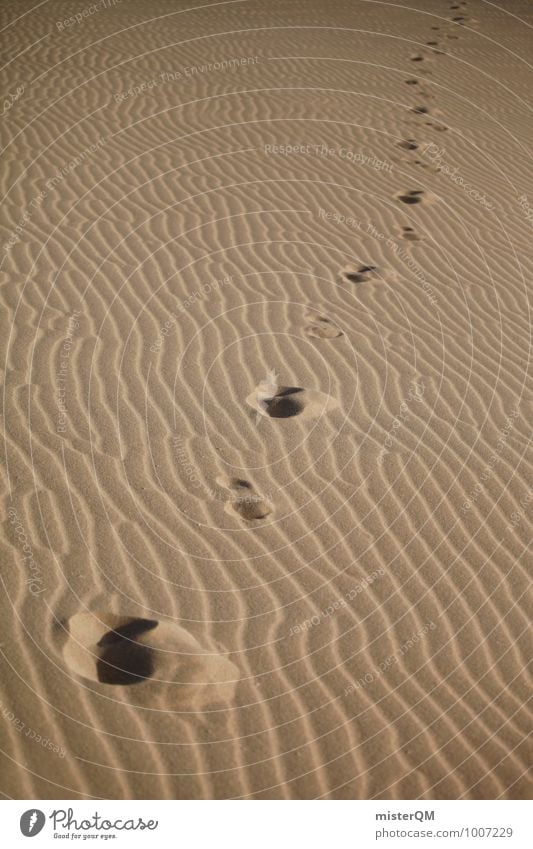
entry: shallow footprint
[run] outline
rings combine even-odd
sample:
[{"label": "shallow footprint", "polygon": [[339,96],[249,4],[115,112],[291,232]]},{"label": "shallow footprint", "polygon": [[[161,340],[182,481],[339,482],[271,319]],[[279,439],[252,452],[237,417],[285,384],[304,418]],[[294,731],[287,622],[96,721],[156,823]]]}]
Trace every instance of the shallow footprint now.
[{"label": "shallow footprint", "polygon": [[229,478],[231,479],[219,478],[216,483],[226,488],[229,492],[228,500],[226,505],[228,512],[236,512],[243,520],[250,521],[264,519],[273,512],[273,506],[271,502],[260,494],[255,492],[253,485],[248,480],[237,478]]},{"label": "shallow footprint", "polygon": [[406,150],[414,150],[418,149],[419,145],[415,139],[410,138],[408,139],[403,139],[396,143],[399,148]]},{"label": "shallow footprint", "polygon": [[126,686],[137,685],[135,689],[140,693],[147,690],[158,692],[166,688],[177,694],[180,705],[203,706],[232,698],[236,682],[240,676],[237,667],[222,654],[203,647],[192,634],[171,620],[158,620],[119,615],[105,611],[73,615],[65,624],[67,636],[63,649],[63,658],[66,664],[75,674],[92,681],[111,686]]},{"label": "shallow footprint", "polygon": [[400,233],[401,238],[405,240],[412,241],[422,241],[422,237],[418,235],[413,227],[409,226],[403,226]]},{"label": "shallow footprint", "polygon": [[336,338],[343,335],[343,331],[328,318],[320,313],[315,312],[311,312],[306,315],[307,324],[303,332],[308,336],[323,339],[327,339]]},{"label": "shallow footprint", "polygon": [[359,283],[366,282],[373,278],[378,270],[376,266],[368,265],[362,265],[356,268],[348,267],[340,272],[343,280],[352,283]]},{"label": "shallow footprint", "polygon": [[413,165],[419,166],[434,173],[439,173],[440,168],[431,161],[426,161],[419,159],[412,159],[408,161]]},{"label": "shallow footprint", "polygon": [[433,127],[434,130],[441,132],[442,132],[449,130],[447,126],[441,123],[427,122],[425,122],[427,126]]}]

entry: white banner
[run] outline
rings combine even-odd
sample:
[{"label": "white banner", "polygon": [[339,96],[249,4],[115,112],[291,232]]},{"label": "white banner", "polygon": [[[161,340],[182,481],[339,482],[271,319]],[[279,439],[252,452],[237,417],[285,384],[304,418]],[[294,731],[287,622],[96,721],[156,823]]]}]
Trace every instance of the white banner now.
[{"label": "white banner", "polygon": [[372,846],[417,848],[489,846],[498,849],[531,849],[531,803],[515,801],[440,801],[436,802],[314,801],[180,801],[2,801],[2,845],[9,849],[20,846],[46,847],[63,845],[66,840],[85,845],[128,847],[186,847],[192,849],[321,849],[337,844],[344,849],[364,849]]}]

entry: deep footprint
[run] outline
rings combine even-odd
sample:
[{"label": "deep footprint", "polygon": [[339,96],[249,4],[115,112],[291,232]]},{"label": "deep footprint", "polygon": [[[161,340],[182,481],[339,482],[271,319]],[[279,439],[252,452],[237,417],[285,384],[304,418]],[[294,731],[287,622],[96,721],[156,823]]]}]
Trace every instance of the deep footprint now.
[{"label": "deep footprint", "polygon": [[273,419],[287,419],[297,417],[303,419],[319,418],[323,413],[332,411],[338,407],[338,402],[329,395],[319,390],[307,389],[295,386],[281,386],[268,381],[261,381],[256,388],[246,399],[246,403],[258,413],[256,424],[260,422],[260,417],[267,417]]},{"label": "deep footprint", "polygon": [[84,679],[109,686],[129,687],[134,684],[140,698],[149,698],[169,691],[172,704],[176,698],[181,706],[203,707],[233,698],[235,686],[240,675],[236,666],[229,661],[219,646],[203,645],[187,630],[171,620],[157,620],[120,615],[106,611],[73,615],[63,626],[66,637],[62,651],[64,662],[71,671]]},{"label": "deep footprint", "polygon": [[264,401],[265,406],[264,408],[266,415],[272,418],[288,418],[299,415],[303,412],[304,407],[297,397],[298,393],[304,392],[301,387],[282,387],[274,397]]},{"label": "deep footprint", "polygon": [[421,203],[423,200],[424,191],[420,190],[411,190],[406,193],[396,196],[403,203],[411,205]]},{"label": "deep footprint", "polygon": [[132,620],[122,627],[109,631],[101,638],[97,644],[103,650],[97,661],[97,677],[99,682],[108,684],[125,686],[139,683],[151,677],[154,673],[154,653],[149,647],[136,641],[138,637],[157,626],[157,620],[138,619]]}]

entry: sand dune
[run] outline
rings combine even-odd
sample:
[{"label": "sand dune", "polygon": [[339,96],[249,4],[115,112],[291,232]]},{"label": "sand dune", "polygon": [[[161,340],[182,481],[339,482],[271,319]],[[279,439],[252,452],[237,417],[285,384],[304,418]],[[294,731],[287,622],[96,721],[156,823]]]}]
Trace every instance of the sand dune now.
[{"label": "sand dune", "polygon": [[529,294],[533,277],[533,178],[530,164],[532,4],[522,0],[499,6],[479,0],[379,4],[346,0],[232,0],[220,3],[110,2],[87,14],[69,0],[8,4],[3,9],[5,43],[0,290],[6,330],[3,335],[5,484],[2,548],[2,680],[0,738],[3,795],[15,798],[497,799],[529,797],[532,723],[527,569],[533,521]]}]

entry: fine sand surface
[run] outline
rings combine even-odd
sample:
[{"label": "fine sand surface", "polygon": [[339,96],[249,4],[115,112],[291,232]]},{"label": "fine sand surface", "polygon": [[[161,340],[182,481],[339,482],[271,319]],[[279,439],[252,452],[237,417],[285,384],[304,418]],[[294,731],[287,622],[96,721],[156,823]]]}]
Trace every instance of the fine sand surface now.
[{"label": "fine sand surface", "polygon": [[154,0],[29,2],[3,3],[3,153],[0,263],[5,379],[1,642],[0,791],[7,798],[497,799],[529,797],[532,723],[527,571],[533,519],[533,382],[530,365],[530,302],[533,273],[532,71],[533,4],[527,1],[231,0],[219,3]]}]

